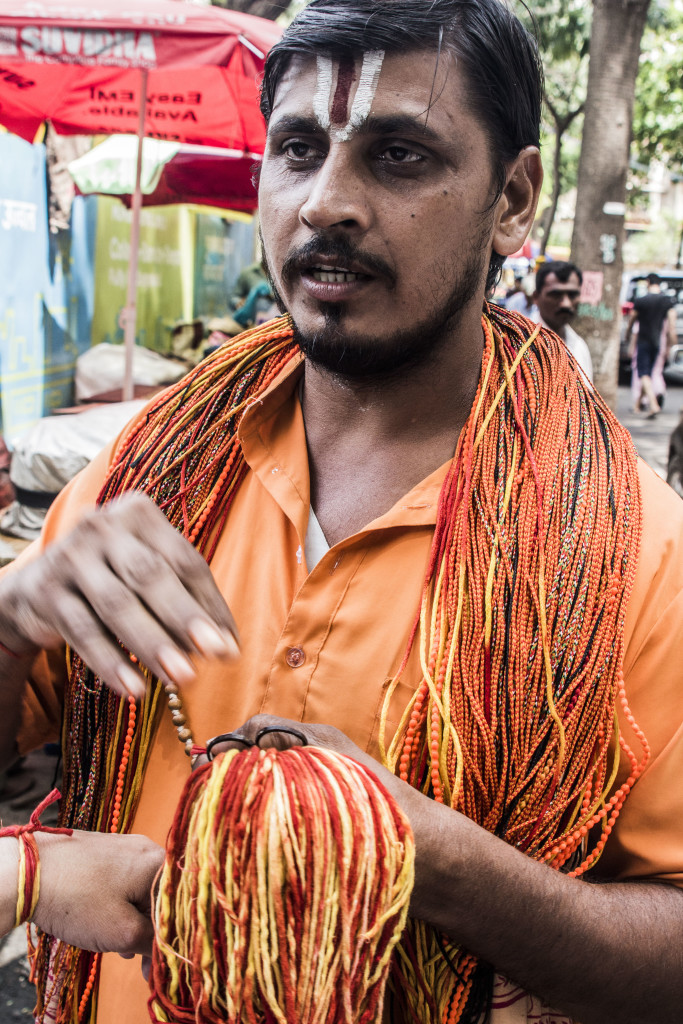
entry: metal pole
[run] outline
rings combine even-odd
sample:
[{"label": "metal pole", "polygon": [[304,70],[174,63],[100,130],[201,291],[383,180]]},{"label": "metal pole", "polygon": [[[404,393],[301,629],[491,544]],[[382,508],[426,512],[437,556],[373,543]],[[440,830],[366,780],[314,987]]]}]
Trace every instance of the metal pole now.
[{"label": "metal pole", "polygon": [[125,353],[123,395],[123,401],[129,401],[134,397],[133,374],[133,361],[136,338],[137,311],[136,307],[137,293],[137,279],[142,198],[141,182],[148,76],[147,70],[142,70],[141,77],[138,131],[138,143],[135,184],[132,200],[132,213],[130,239],[130,258],[129,262],[126,305],[124,312],[124,343]]}]

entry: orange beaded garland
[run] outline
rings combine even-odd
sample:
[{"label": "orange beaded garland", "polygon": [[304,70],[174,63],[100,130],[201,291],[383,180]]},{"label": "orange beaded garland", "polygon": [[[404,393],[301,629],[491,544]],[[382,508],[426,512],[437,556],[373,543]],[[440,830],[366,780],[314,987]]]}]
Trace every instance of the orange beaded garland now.
[{"label": "orange beaded garland", "polygon": [[[396,683],[406,668],[411,649],[418,646],[424,675],[384,759],[402,779],[466,815],[529,855],[577,877],[592,867],[604,848],[624,802],[647,762],[650,751],[628,707],[622,675],[624,614],[635,569],[640,532],[640,509],[635,454],[629,439],[596,393],[588,390],[560,340],[521,317],[493,308],[482,319],[485,347],[479,390],[440,495],[436,529],[421,601]],[[241,416],[298,353],[286,318],[240,337],[163,394],[123,439],[100,501],[132,488],[146,492],[209,561],[246,469],[235,433]],[[132,720],[74,656],[65,726],[66,824],[80,817],[81,827],[126,829],[132,821],[161,689],[154,686]],[[392,978],[393,1019],[456,1023],[473,1017],[482,987],[477,959],[415,922],[409,923]],[[90,956],[64,953],[71,966],[60,994],[59,1024],[72,1024],[74,1005],[91,1014],[97,971]],[[617,709],[642,752],[637,757],[624,735],[613,735]],[[630,765],[626,782],[613,792],[613,771],[620,756]],[[168,705],[180,713],[179,698],[171,691]],[[181,740],[189,726],[174,719]],[[95,724],[94,743],[85,723]]]}]

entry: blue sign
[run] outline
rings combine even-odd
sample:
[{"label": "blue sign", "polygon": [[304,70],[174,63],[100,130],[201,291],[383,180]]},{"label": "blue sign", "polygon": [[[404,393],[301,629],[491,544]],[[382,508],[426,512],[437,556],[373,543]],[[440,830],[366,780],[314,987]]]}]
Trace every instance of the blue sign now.
[{"label": "blue sign", "polygon": [[43,146],[33,146],[13,135],[0,135],[0,405],[2,429],[8,440],[23,427],[31,424],[43,414],[43,391],[45,375],[43,314],[43,298],[47,283],[47,206],[45,152]]},{"label": "blue sign", "polygon": [[93,296],[92,271],[97,211],[95,199],[75,198],[71,229],[51,236],[48,231],[46,161],[43,145],[31,145],[11,134],[0,134],[0,429],[11,446],[12,438],[56,407],[72,404],[75,358],[90,345]]}]

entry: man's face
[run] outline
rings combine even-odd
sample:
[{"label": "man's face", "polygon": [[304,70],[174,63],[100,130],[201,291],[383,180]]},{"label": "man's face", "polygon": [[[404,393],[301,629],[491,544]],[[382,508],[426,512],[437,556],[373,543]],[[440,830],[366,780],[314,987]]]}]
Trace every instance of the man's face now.
[{"label": "man's face", "polygon": [[275,287],[295,323],[302,345],[315,362],[357,378],[416,364],[449,338],[461,322],[477,323],[481,310],[493,228],[493,167],[485,134],[468,107],[465,85],[451,56],[442,55],[437,69],[435,52],[417,52],[406,55],[367,54],[353,62],[294,60],[276,92],[260,179],[259,202],[265,258]]},{"label": "man's face", "polygon": [[549,327],[560,334],[569,322],[574,318],[579,300],[581,285],[577,274],[572,272],[566,282],[561,282],[554,273],[550,273],[545,279],[540,292],[536,292],[534,297],[542,318]]}]

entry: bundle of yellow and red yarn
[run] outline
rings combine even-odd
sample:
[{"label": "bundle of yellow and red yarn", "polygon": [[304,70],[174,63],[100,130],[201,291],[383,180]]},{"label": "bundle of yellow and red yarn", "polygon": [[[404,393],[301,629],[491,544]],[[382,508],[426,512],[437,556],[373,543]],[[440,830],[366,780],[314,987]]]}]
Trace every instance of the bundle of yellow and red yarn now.
[{"label": "bundle of yellow and red yarn", "polygon": [[414,874],[414,844],[408,821],[379,781],[360,764],[334,752],[314,747],[294,747],[285,751],[252,749],[228,752],[195,772],[186,785],[169,837],[156,906],[154,951],[149,1006],[151,1021],[174,1024],[372,1024],[381,1020],[391,955],[405,925]]}]

